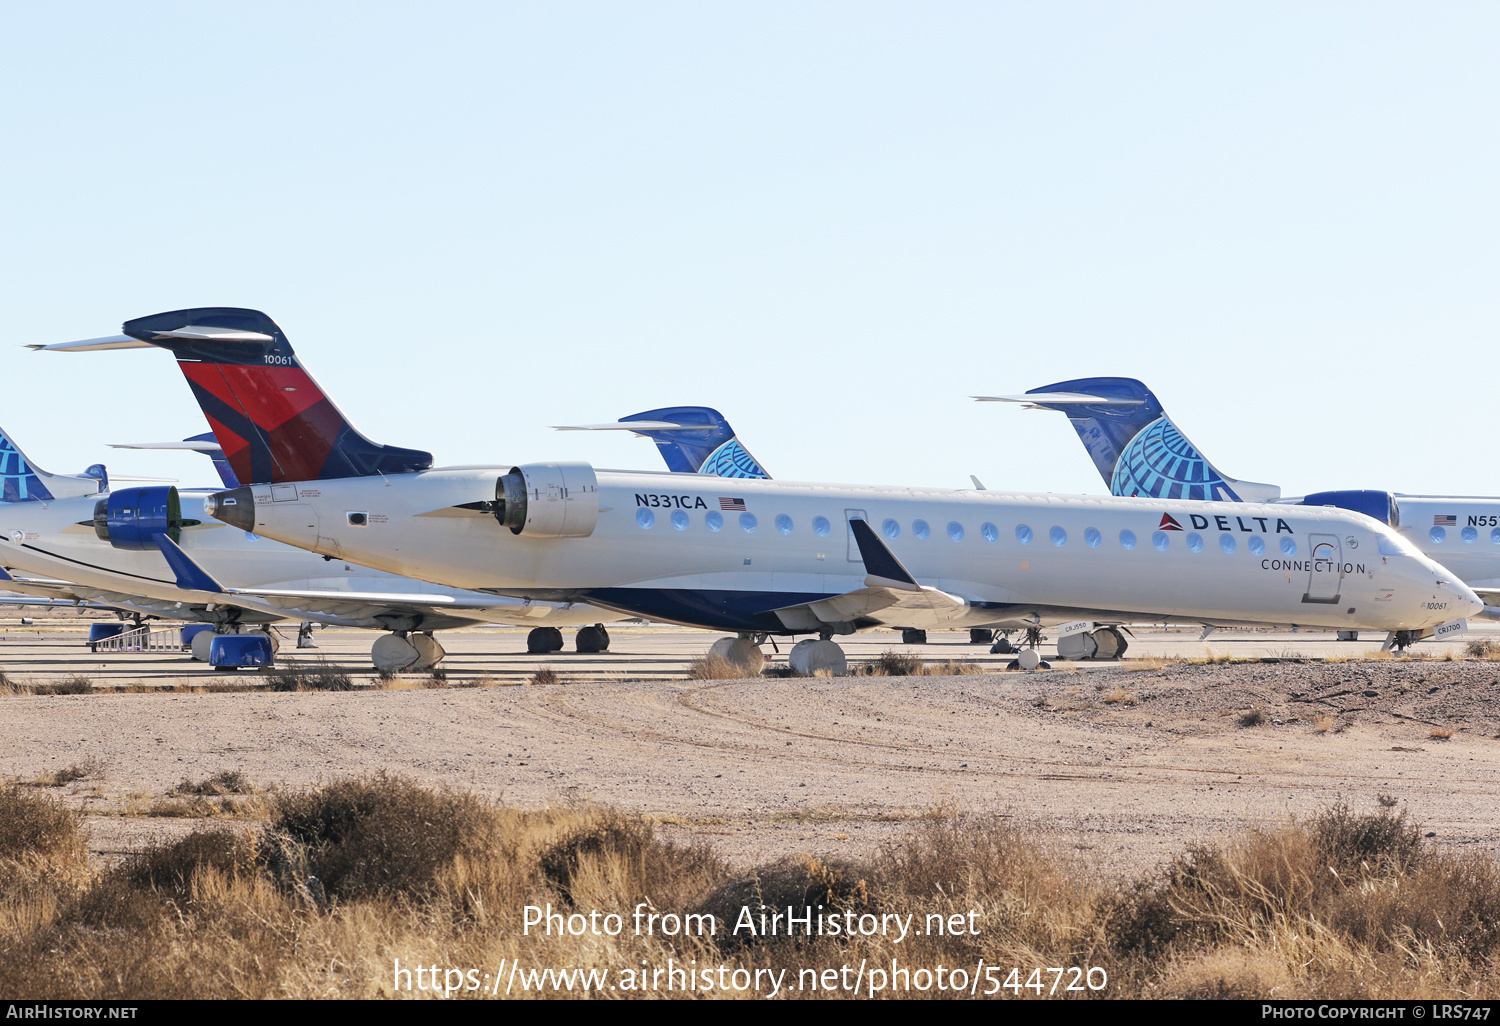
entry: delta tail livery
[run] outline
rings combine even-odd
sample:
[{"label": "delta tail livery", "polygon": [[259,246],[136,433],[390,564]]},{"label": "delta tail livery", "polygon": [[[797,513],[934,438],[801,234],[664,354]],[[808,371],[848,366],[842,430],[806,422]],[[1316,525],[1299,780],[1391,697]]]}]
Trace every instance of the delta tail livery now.
[{"label": "delta tail livery", "polygon": [[1272,501],[1308,506],[1330,506],[1363,513],[1391,527],[1422,552],[1460,577],[1488,603],[1484,615],[1500,618],[1500,498],[1464,496],[1417,496],[1380,490],[1331,490],[1283,500],[1277,486],[1235,481],[1218,470],[1172,422],[1153,393],[1140,380],[1120,377],[1091,377],[1055,383],[1016,396],[974,397],[982,400],[1022,403],[1026,408],[1057,410],[1068,418],[1113,495],[1241,501]]},{"label": "delta tail livery", "polygon": [[803,671],[844,665],[834,636],[875,627],[1026,627],[1077,619],[1380,629],[1412,638],[1478,611],[1482,604],[1461,582],[1376,521],[1338,509],[1147,498],[1110,498],[713,478],[697,474],[605,471],[577,461],[440,468],[425,451],[380,445],[359,433],[312,381],[276,323],[256,310],[202,307],[127,321],[122,338],[167,349],[177,358],[242,486],[207,497],[206,513],[235,527],[330,556],[463,589],[533,601],[582,602],[688,626],[737,632],[746,646],[772,635],[810,635],[793,650]]}]

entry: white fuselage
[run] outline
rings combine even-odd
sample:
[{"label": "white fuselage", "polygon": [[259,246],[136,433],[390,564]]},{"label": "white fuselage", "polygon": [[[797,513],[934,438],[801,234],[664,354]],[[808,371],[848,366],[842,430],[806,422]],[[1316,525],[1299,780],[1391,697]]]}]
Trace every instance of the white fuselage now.
[{"label": "white fuselage", "polygon": [[149,614],[170,617],[262,623],[291,619],[377,629],[432,629],[484,622],[560,625],[589,624],[613,618],[610,612],[580,604],[514,602],[510,608],[433,609],[428,613],[360,598],[362,594],[463,596],[461,591],[322,556],[232,528],[204,514],[203,501],[209,491],[180,491],[183,516],[202,522],[182,530],[180,545],[190,557],[226,587],[349,593],[349,600],[234,595],[181,589],[159,550],[120,549],[97,536],[91,522],[99,495],[0,504],[0,564],[31,574],[69,582],[74,592]]},{"label": "white fuselage", "polygon": [[1401,534],[1426,555],[1447,568],[1471,586],[1478,588],[1500,589],[1500,498],[1412,496],[1396,493],[1395,500],[1399,514],[1398,528]]},{"label": "white fuselage", "polygon": [[[1083,613],[1142,620],[1165,619],[1211,624],[1294,624],[1339,629],[1420,630],[1473,614],[1481,603],[1459,580],[1369,517],[1331,508],[717,479],[665,473],[597,471],[597,522],[586,537],[532,537],[514,534],[488,515],[456,511],[496,494],[496,478],[506,467],[436,469],[419,473],[286,484],[252,488],[257,533],[327,555],[461,588],[546,600],[577,598],[641,615],[697,626],[751,631],[780,629],[773,610],[863,588],[867,571],[847,525],[850,518],[866,519],[919,583],[965,599],[969,612],[955,626],[1058,621]],[[1164,515],[1175,517],[1181,529],[1161,530]]]}]

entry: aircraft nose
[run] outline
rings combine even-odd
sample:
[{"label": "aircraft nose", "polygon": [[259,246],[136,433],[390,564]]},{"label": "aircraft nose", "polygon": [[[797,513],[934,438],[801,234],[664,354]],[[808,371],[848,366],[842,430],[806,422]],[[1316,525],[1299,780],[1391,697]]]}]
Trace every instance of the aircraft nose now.
[{"label": "aircraft nose", "polygon": [[1450,574],[1447,581],[1447,590],[1453,595],[1458,608],[1453,618],[1465,618],[1479,615],[1484,608],[1484,603],[1479,598],[1476,593],[1463,582]]}]

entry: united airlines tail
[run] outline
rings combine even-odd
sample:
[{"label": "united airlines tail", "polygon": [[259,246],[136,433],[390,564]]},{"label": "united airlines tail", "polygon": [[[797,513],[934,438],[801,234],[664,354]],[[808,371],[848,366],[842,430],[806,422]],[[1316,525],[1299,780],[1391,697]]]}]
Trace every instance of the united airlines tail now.
[{"label": "united airlines tail", "polygon": [[279,327],[262,312],[238,308],[196,308],[158,314],[125,322],[122,336],[44,347],[79,350],[128,347],[145,343],[172,351],[205,414],[235,478],[242,483],[270,483],[395,474],[428,469],[433,463],[431,453],[374,443],[356,430],[303,368]]},{"label": "united airlines tail", "polygon": [[655,409],[623,417],[618,422],[602,424],[558,426],[557,430],[576,431],[612,431],[627,430],[654,441],[670,471],[682,473],[698,473],[720,477],[770,479],[769,475],[737,438],[727,419],[715,409],[702,406],[680,406]]},{"label": "united airlines tail", "polygon": [[1264,502],[1280,498],[1279,486],[1238,480],[1225,476],[1194,446],[1167,415],[1153,393],[1139,380],[1120,377],[1094,377],[1059,382],[1013,396],[977,397],[983,401],[1020,402],[1028,408],[1062,411],[1068,418],[1113,495],[1177,499]]},{"label": "united airlines tail", "polygon": [[0,429],[0,501],[11,502],[42,501],[97,494],[107,489],[107,480],[102,465],[95,465],[85,475],[75,476],[50,474],[37,468],[4,431]]}]

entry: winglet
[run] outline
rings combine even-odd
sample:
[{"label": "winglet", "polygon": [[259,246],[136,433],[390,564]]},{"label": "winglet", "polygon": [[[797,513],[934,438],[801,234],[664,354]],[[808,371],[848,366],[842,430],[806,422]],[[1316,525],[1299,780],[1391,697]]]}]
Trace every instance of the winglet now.
[{"label": "winglet", "polygon": [[916,580],[879,538],[867,522],[860,519],[851,519],[849,524],[867,571],[866,586],[871,587],[886,587],[910,591],[921,590]]},{"label": "winglet", "polygon": [[0,581],[9,582],[14,582],[14,578],[2,567],[0,567]]},{"label": "winglet", "polygon": [[177,585],[180,589],[214,593],[224,593],[228,590],[197,564],[175,543],[164,534],[157,534],[154,540],[176,577]]}]

